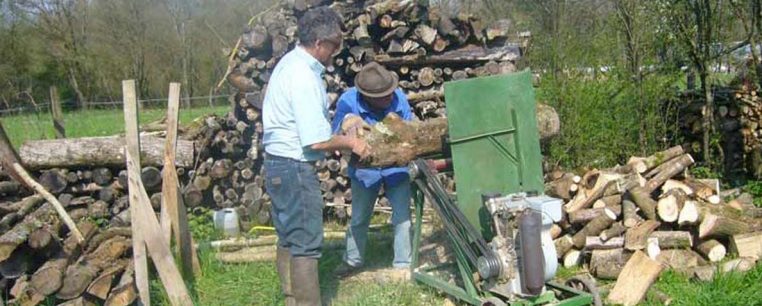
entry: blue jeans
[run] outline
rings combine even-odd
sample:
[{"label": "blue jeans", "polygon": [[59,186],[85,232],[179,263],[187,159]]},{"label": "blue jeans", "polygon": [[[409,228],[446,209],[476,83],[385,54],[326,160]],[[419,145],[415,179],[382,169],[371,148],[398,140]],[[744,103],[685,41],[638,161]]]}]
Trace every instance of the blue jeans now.
[{"label": "blue jeans", "polygon": [[319,258],[321,255],[323,239],[323,216],[322,211],[324,205],[314,164],[271,155],[267,155],[264,162],[266,190],[272,200],[272,206],[271,217],[278,236],[278,245],[288,249],[293,257],[302,257]]},{"label": "blue jeans", "polygon": [[[367,188],[361,183],[353,178],[351,185],[352,195],[352,212],[350,224],[346,234],[346,252],[343,259],[350,265],[357,267],[362,266],[368,237],[368,230],[374,206],[382,183]],[[411,221],[410,210],[411,192],[409,180],[406,180],[393,187],[385,186],[385,194],[392,207],[392,223],[394,230],[394,252],[393,267],[398,268],[406,268],[410,266],[411,260]]]}]

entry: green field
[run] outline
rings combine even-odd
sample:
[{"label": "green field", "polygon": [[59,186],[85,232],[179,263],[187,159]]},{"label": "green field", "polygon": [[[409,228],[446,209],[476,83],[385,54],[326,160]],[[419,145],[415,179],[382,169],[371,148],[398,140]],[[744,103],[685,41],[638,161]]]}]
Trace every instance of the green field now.
[{"label": "green field", "polygon": [[[80,137],[109,136],[124,133],[124,119],[121,107],[113,109],[104,109],[68,112],[64,112],[64,123],[67,137],[73,138]],[[14,147],[18,148],[25,140],[50,139],[55,137],[52,121],[50,113],[38,113],[36,114],[26,114],[0,118],[6,132]],[[226,113],[229,108],[228,104],[223,106],[188,108],[180,108],[180,124],[185,124],[196,118],[206,114],[214,114],[221,115]],[[140,123],[152,122],[162,118],[167,110],[163,108],[148,108],[140,111],[139,118]]]}]

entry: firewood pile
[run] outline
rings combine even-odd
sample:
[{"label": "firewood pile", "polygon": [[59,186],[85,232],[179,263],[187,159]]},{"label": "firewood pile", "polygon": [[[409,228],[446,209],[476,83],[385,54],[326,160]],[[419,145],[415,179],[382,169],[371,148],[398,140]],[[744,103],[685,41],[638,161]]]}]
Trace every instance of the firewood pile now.
[{"label": "firewood pile", "polygon": [[[418,119],[423,120],[446,117],[442,83],[449,81],[515,71],[514,61],[520,56],[519,45],[507,43],[509,34],[515,35],[507,22],[498,22],[488,27],[473,15],[444,16],[437,8],[426,6],[427,1],[397,0],[369,1],[344,1],[332,1],[331,7],[341,15],[344,21],[344,46],[324,76],[331,105],[331,113],[340,94],[353,85],[354,77],[366,62],[377,61],[399,76],[399,86],[405,91]],[[277,8],[253,19],[239,41],[238,47],[231,62],[227,79],[237,92],[234,96],[235,111],[225,122],[215,137],[216,143],[225,143],[224,147],[238,147],[231,142],[243,144],[238,151],[229,149],[204,162],[196,170],[193,184],[207,194],[211,193],[215,203],[222,207],[234,206],[243,208],[243,215],[257,223],[269,221],[269,200],[263,191],[261,165],[263,151],[262,142],[261,106],[269,78],[278,60],[296,45],[296,23],[307,7],[324,4],[329,1],[314,0],[308,1],[301,0]],[[352,199],[349,179],[347,175],[348,157],[331,153],[326,160],[318,164],[318,175],[323,196],[328,205],[325,216],[344,222],[350,213],[346,210]],[[229,180],[223,174],[240,181],[221,188],[218,182]],[[379,206],[388,206],[385,198],[381,196]],[[229,171],[209,171],[213,168]]]},{"label": "firewood pile", "polygon": [[634,157],[625,165],[607,169],[587,171],[583,176],[558,171],[550,174],[550,181],[547,185],[546,192],[565,201],[565,218],[553,227],[552,234],[560,263],[566,267],[584,266],[593,276],[602,279],[618,279],[611,295],[614,302],[628,304],[632,298],[641,299],[640,293],[633,295],[627,290],[651,286],[640,282],[653,282],[656,278],[646,274],[653,273],[657,275],[663,268],[672,268],[702,280],[708,280],[718,271],[743,271],[751,269],[762,254],[762,221],[759,208],[753,206],[751,195],[745,194],[721,193],[718,180],[702,180],[691,177],[686,170],[695,162],[690,154],[686,154],[680,145],[647,157]]},{"label": "firewood pile", "polygon": [[[81,244],[71,235],[66,235],[67,231],[51,204],[38,195],[31,195],[3,204],[0,222],[0,288],[4,294],[1,298],[15,305],[36,305],[46,299],[69,302],[78,305],[85,300],[110,305],[130,305],[135,299],[136,294],[131,261],[131,229],[123,223],[117,222],[106,228],[111,215],[108,203],[88,196],[69,198],[65,205],[68,212],[77,223],[78,228],[86,240]],[[120,218],[114,217],[112,222]]]}]

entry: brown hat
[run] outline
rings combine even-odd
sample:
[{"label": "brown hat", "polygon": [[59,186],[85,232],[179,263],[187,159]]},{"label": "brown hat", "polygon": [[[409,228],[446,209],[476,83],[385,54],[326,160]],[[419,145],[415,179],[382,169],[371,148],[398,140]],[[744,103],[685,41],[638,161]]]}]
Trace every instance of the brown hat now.
[{"label": "brown hat", "polygon": [[375,62],[372,62],[365,65],[355,78],[355,85],[359,92],[365,96],[375,98],[388,96],[394,92],[398,84],[398,76],[384,68],[384,67]]}]

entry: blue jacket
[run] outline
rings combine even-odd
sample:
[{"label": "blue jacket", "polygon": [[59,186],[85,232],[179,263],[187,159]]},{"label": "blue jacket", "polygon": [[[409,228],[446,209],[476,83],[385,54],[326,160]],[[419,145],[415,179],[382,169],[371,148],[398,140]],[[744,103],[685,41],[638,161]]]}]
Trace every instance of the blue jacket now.
[{"label": "blue jacket", "polygon": [[[337,103],[336,110],[332,125],[332,129],[335,134],[340,132],[341,124],[344,118],[348,114],[354,114],[360,116],[367,124],[374,124],[382,120],[388,114],[392,112],[396,113],[404,120],[409,121],[413,119],[413,114],[409,104],[405,95],[399,88],[394,91],[393,101],[387,109],[379,112],[373,110],[366,103],[362,101],[362,96],[354,86],[342,94]],[[402,182],[406,182],[409,178],[407,167],[369,168],[356,169],[349,165],[348,172],[350,178],[360,181],[366,187],[371,187],[383,181],[387,186],[394,186]]]}]

